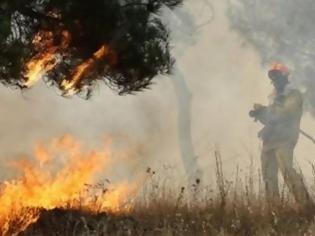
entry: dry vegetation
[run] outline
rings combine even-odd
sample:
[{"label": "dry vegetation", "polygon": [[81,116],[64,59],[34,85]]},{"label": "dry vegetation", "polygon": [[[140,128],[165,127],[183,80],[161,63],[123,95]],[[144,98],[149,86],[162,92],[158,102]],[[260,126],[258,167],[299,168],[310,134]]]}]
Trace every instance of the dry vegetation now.
[{"label": "dry vegetation", "polygon": [[[261,181],[258,181],[257,187],[254,183],[255,175],[253,169],[249,170],[249,176],[244,180],[237,175],[234,182],[225,180],[222,168],[220,154],[216,151],[216,179],[217,183],[215,188],[205,187],[198,180],[189,187],[170,188],[171,180],[165,180],[165,176],[162,178],[157,174],[149,170],[150,180],[144,187],[142,191],[133,202],[133,207],[125,213],[106,213],[92,214],[81,209],[66,209],[42,210],[39,219],[18,235],[223,235],[315,235],[315,209],[301,207],[295,203],[285,187],[282,188],[281,199],[277,202],[272,204],[265,201]],[[9,234],[12,235],[19,231],[19,224],[23,219],[23,215],[12,217]],[[35,209],[25,209],[26,214]]]}]

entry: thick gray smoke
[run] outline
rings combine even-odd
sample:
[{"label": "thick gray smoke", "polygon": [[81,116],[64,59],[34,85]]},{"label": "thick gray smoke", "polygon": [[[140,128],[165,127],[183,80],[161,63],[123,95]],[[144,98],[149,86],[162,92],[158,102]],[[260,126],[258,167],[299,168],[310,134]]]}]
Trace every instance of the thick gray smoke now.
[{"label": "thick gray smoke", "polygon": [[231,21],[232,28],[239,32],[245,38],[247,42],[254,46],[259,53],[263,64],[271,63],[273,61],[280,61],[288,64],[293,71],[292,79],[292,83],[305,89],[305,93],[308,103],[308,108],[314,115],[315,109],[315,96],[314,92],[315,86],[315,30],[314,26],[315,18],[315,2],[311,0],[300,1],[292,0],[266,0],[262,1],[258,0],[233,0],[229,2],[228,14]]},{"label": "thick gray smoke", "polygon": [[[172,81],[177,75],[170,78],[159,78],[151,89],[133,96],[117,96],[103,85],[89,102],[78,98],[66,99],[60,97],[42,83],[25,92],[13,91],[0,87],[0,106],[2,111],[0,131],[1,167],[6,167],[7,159],[12,159],[22,154],[30,152],[37,140],[48,141],[53,138],[69,134],[80,140],[89,147],[102,141],[102,136],[110,136],[115,144],[125,142],[127,147],[133,149],[128,160],[115,165],[113,173],[105,176],[131,174],[143,171],[149,166],[157,170],[172,167],[173,172],[183,172],[178,135],[178,100]],[[229,169],[232,176],[238,163],[249,163],[249,152],[256,156],[257,145],[256,132],[259,128],[247,115],[253,102],[262,101],[269,92],[268,82],[264,78],[265,72],[261,69],[256,52],[250,48],[246,49],[241,48],[241,41],[237,35],[229,29],[226,14],[226,4],[220,0],[209,0],[214,9],[207,7],[204,0],[187,0],[182,8],[178,8],[175,16],[164,16],[171,28],[173,52],[192,96],[191,105],[191,127],[193,147],[198,160],[210,182],[214,173],[214,161],[213,154],[215,145],[220,147],[225,167]],[[2,168],[1,178],[5,178],[11,173],[6,173],[6,168]],[[196,30],[197,28],[210,20],[210,24]]]},{"label": "thick gray smoke", "polygon": [[[213,11],[209,10],[202,0],[186,0],[183,8],[178,8],[176,12],[177,19],[165,17],[171,27],[173,52],[176,57],[178,66],[186,82],[192,96],[191,105],[191,126],[193,146],[199,162],[209,182],[214,182],[215,164],[213,154],[215,146],[220,147],[225,174],[233,179],[237,165],[241,168],[247,167],[252,156],[259,167],[259,148],[260,142],[256,136],[261,126],[253,121],[248,115],[253,103],[257,102],[265,104],[272,89],[266,74],[267,68],[261,65],[262,54],[258,47],[243,46],[245,34],[240,35],[230,28],[230,19],[240,19],[239,15],[227,17],[226,13],[227,9],[237,11],[239,7],[228,8],[225,0],[209,0],[213,7]],[[105,173],[106,177],[119,176],[141,172],[149,166],[156,170],[170,168],[172,173],[183,172],[178,136],[178,102],[172,81],[176,74],[171,78],[159,78],[151,89],[133,96],[118,96],[102,85],[89,102],[78,98],[66,99],[60,97],[42,83],[23,93],[0,87],[0,105],[1,109],[0,144],[0,177],[5,178],[11,173],[6,173],[7,159],[12,159],[24,153],[29,153],[37,140],[47,141],[65,134],[69,134],[80,140],[88,147],[98,145],[104,136],[110,136],[115,144],[132,149],[127,158],[114,166],[111,174]],[[312,174],[308,161],[312,161],[315,154],[315,147],[307,140],[301,137],[296,153],[298,162]],[[306,116],[301,127],[311,134],[315,134],[314,120]],[[196,32],[193,28],[210,20],[212,22]],[[305,84],[305,77],[299,76],[294,76],[300,84]],[[296,55],[292,53],[292,58],[281,57],[292,63]],[[262,15],[267,13],[263,10],[256,13]],[[311,59],[300,61],[307,62]]]}]

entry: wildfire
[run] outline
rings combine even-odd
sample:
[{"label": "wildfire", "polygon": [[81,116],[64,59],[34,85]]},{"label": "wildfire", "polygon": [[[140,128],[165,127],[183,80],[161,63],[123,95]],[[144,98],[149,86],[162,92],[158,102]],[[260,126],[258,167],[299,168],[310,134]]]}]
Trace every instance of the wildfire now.
[{"label": "wildfire", "polygon": [[[31,87],[43,77],[48,72],[54,69],[62,60],[64,56],[68,54],[67,50],[71,41],[71,36],[69,31],[65,30],[60,33],[58,37],[52,32],[48,31],[41,31],[36,34],[32,42],[34,47],[38,52],[30,61],[26,63],[25,72],[24,76],[25,80],[23,85],[27,87]],[[108,62],[112,65],[116,64],[117,59],[115,54],[109,46],[104,44],[89,58],[79,65],[74,68],[70,74],[70,78],[64,78],[61,82],[60,87],[64,95],[75,95],[78,91],[78,85],[82,79],[95,69],[97,64],[102,60],[109,59]],[[62,38],[57,46],[54,38]]]},{"label": "wildfire", "polygon": [[61,41],[60,45],[56,46],[54,44],[54,34],[50,31],[39,31],[35,36],[32,43],[36,49],[40,52],[32,58],[26,65],[26,70],[25,77],[26,79],[23,85],[27,87],[31,87],[39,80],[48,72],[55,68],[56,65],[61,61],[60,58],[59,52],[62,53],[62,50],[66,49],[70,43],[71,37],[70,33],[65,30],[61,32]]},{"label": "wildfire", "polygon": [[85,75],[94,67],[96,62],[102,60],[106,55],[108,51],[109,53],[109,48],[104,45],[94,53],[92,58],[90,58],[75,68],[73,75],[70,81],[66,80],[63,80],[61,85],[63,90],[66,92],[66,95],[72,95],[77,92],[76,91],[76,86],[80,81],[83,77]]},{"label": "wildfire", "polygon": [[27,71],[26,75],[25,76],[27,79],[24,84],[26,87],[30,87],[34,85],[44,74],[51,70],[56,66],[58,62],[57,58],[55,54],[55,50],[50,50],[52,51],[39,56],[38,58],[34,58],[26,65]]},{"label": "wildfire", "polygon": [[30,224],[36,221],[39,215],[39,209],[68,208],[74,209],[81,208],[94,212],[107,211],[115,212],[127,210],[129,206],[124,204],[127,196],[133,191],[134,187],[128,184],[123,184],[116,186],[111,190],[98,189],[92,193],[87,190],[87,184],[94,184],[98,174],[109,166],[110,158],[110,154],[107,147],[100,151],[93,150],[88,152],[83,152],[81,144],[69,136],[54,140],[48,147],[38,143],[34,151],[34,159],[24,158],[14,162],[12,166],[19,170],[22,174],[19,179],[5,182],[2,187],[0,193],[0,230],[5,236],[10,227],[13,213],[21,219],[24,209],[34,209],[26,214],[19,226],[20,230],[24,229]]}]

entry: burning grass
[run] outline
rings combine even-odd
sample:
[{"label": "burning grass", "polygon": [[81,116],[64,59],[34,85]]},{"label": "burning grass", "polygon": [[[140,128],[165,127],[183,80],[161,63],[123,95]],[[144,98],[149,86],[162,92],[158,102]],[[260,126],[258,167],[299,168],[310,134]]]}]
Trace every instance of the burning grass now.
[{"label": "burning grass", "polygon": [[100,186],[93,187],[89,184],[95,182],[98,174],[102,171],[106,171],[110,164],[110,153],[107,145],[99,151],[95,150],[85,151],[79,142],[69,136],[54,140],[48,145],[38,144],[35,148],[33,154],[33,158],[27,157],[21,158],[9,164],[21,174],[18,178],[3,183],[0,190],[0,230],[3,234],[8,235],[14,234],[12,227],[22,231],[31,224],[37,221],[43,209],[49,210],[57,208],[66,209],[78,209],[91,213],[125,211],[128,207],[124,204],[125,196],[133,191],[133,185],[120,184],[111,189]]},{"label": "burning grass", "polygon": [[188,195],[195,194],[193,189],[190,193],[185,193],[187,190],[180,189],[176,195],[162,187],[152,186],[150,192],[143,192],[138,201],[128,212],[104,213],[93,213],[80,209],[65,208],[61,209],[42,210],[36,223],[30,225],[27,229],[20,233],[20,235],[314,235],[315,225],[314,219],[315,211],[311,209],[301,209],[292,202],[283,201],[271,206],[264,202],[263,199],[257,196],[250,197],[242,194],[235,198],[233,192],[229,193],[223,205],[221,196],[209,191],[207,196],[202,200],[199,192],[194,201],[188,200]]},{"label": "burning grass", "polygon": [[[144,174],[146,181],[141,181],[141,189],[128,184],[84,184],[94,182],[93,176],[100,170],[106,171],[106,167],[110,164],[107,157],[111,156],[106,147],[102,152],[91,151],[83,153],[81,147],[71,136],[56,140],[47,146],[38,145],[35,151],[35,161],[31,166],[29,160],[14,165],[22,168],[22,174],[20,179],[4,184],[0,195],[0,224],[2,235],[315,235],[315,209],[302,207],[295,203],[285,187],[283,189],[281,199],[276,203],[265,202],[261,184],[254,185],[255,172],[251,168],[249,177],[244,181],[237,175],[235,181],[226,181],[219,152],[214,152],[217,167],[213,170],[216,174],[216,185],[212,187],[203,185],[199,180],[184,188],[163,173],[155,172],[149,169]],[[47,165],[55,160],[56,150],[62,150],[64,163],[57,167],[59,171],[55,172]],[[63,154],[65,150],[69,157]]]}]

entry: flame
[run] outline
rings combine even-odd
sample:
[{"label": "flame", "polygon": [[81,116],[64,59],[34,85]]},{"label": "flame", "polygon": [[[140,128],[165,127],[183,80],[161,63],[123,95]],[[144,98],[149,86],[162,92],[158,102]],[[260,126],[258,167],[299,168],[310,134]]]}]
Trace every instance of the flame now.
[{"label": "flame", "polygon": [[72,95],[76,93],[76,86],[80,81],[83,77],[85,75],[92,69],[97,61],[101,60],[106,56],[109,51],[109,47],[105,45],[104,45],[94,53],[92,58],[90,58],[78,66],[74,69],[73,75],[70,81],[68,80],[63,80],[61,84],[62,89],[66,91],[66,95]]},{"label": "flame", "polygon": [[36,83],[48,72],[55,68],[55,67],[60,61],[60,56],[58,56],[58,51],[62,51],[62,49],[66,49],[70,43],[71,37],[69,31],[63,30],[61,33],[61,40],[60,45],[56,46],[54,44],[54,39],[52,31],[40,31],[33,37],[32,43],[39,53],[32,58],[26,65],[25,81],[23,85],[27,87],[31,87]]},{"label": "flame", "polygon": [[[107,145],[102,151],[82,151],[82,145],[69,135],[62,138],[53,140],[49,146],[38,144],[34,150],[34,158],[22,158],[10,164],[22,173],[21,177],[15,180],[5,182],[1,188],[0,193],[0,232],[6,234],[12,225],[12,218],[13,212],[22,222],[18,230],[23,230],[30,224],[34,222],[38,219],[40,213],[40,209],[66,208],[70,207],[73,209],[84,208],[93,212],[108,211],[117,212],[129,209],[125,204],[126,196],[129,196],[134,187],[128,183],[118,185],[109,191],[101,190],[92,194],[87,189],[87,184],[94,184],[97,176],[102,171],[106,170],[110,163],[110,153]],[[26,214],[22,212],[29,208],[34,209]],[[97,201],[94,200],[97,196]]]},{"label": "flame", "polygon": [[56,66],[58,62],[57,58],[55,54],[56,50],[51,50],[50,52],[44,53],[44,54],[34,58],[29,62],[26,64],[27,71],[25,76],[27,79],[24,84],[24,86],[29,87],[33,86],[44,74],[51,70]]},{"label": "flame", "polygon": [[[27,62],[25,68],[24,80],[23,86],[30,87],[39,81],[43,76],[56,67],[69,52],[68,48],[72,38],[70,31],[64,30],[54,34],[54,32],[41,30],[33,37],[32,43],[35,49],[38,53]],[[117,62],[117,56],[114,52],[108,45],[104,44],[89,58],[73,69],[70,75],[70,78],[62,78],[60,85],[60,88],[65,96],[70,96],[77,93],[80,81],[94,69],[99,61],[107,58],[110,65],[115,65]],[[55,17],[59,17],[57,13],[53,12],[52,13]],[[56,44],[56,39],[60,39],[58,44]]]}]

